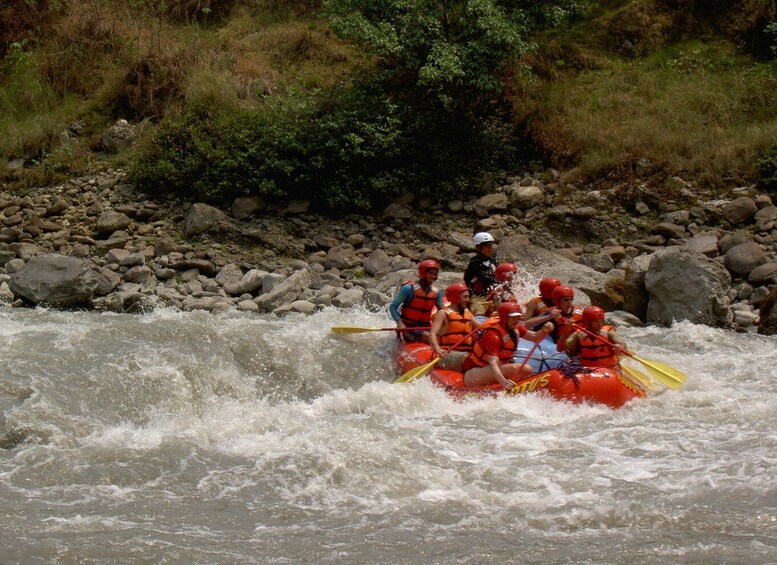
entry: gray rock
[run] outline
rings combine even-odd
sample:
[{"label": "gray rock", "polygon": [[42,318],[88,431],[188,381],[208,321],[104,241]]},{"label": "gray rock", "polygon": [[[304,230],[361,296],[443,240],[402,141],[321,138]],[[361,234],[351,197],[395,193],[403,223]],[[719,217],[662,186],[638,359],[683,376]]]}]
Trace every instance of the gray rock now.
[{"label": "gray rock", "polygon": [[157,242],[154,247],[154,253],[155,257],[161,257],[167,255],[172,252],[175,248],[175,243],[172,239],[164,238]]},{"label": "gray rock", "polygon": [[382,249],[378,248],[370,254],[364,262],[364,268],[367,273],[373,276],[384,274],[389,272],[391,265],[391,258]]},{"label": "gray rock", "polygon": [[580,263],[597,271],[602,273],[606,273],[615,267],[612,258],[608,255],[603,253],[593,254],[587,254],[583,253],[579,258]]},{"label": "gray rock", "polygon": [[263,276],[262,289],[262,293],[270,293],[275,289],[277,285],[281,283],[285,278],[284,276],[277,273],[268,273]]},{"label": "gray rock", "polygon": [[333,305],[342,308],[350,308],[362,303],[364,290],[361,286],[355,286],[350,289],[345,289],[338,293],[332,300]]},{"label": "gray rock", "polygon": [[618,327],[640,327],[644,326],[643,322],[636,316],[628,312],[621,310],[618,310],[606,313],[606,322],[611,325],[614,325]]},{"label": "gray rock", "polygon": [[732,247],[725,255],[725,267],[735,275],[745,276],[749,275],[752,270],[761,265],[765,264],[768,260],[766,255],[759,244],[754,242],[748,242]]},{"label": "gray rock", "polygon": [[309,287],[311,280],[311,274],[309,270],[305,269],[293,273],[287,278],[278,284],[269,292],[261,295],[254,300],[260,310],[265,312],[272,311],[283,305],[287,305],[295,300],[302,294],[303,290]]},{"label": "gray rock", "polygon": [[23,259],[18,258],[14,258],[9,261],[5,264],[5,269],[8,274],[12,274],[15,273],[24,267],[26,263]]},{"label": "gray rock", "polygon": [[685,243],[685,247],[690,250],[700,253],[708,257],[714,257],[718,255],[718,238],[713,235],[699,235],[690,239]]},{"label": "gray rock", "polygon": [[239,295],[247,293],[252,294],[261,289],[263,293],[264,291],[263,287],[265,278],[269,273],[266,271],[258,269],[251,269],[242,276],[238,284],[234,294]]},{"label": "gray rock", "polygon": [[668,239],[673,238],[677,239],[682,238],[685,234],[685,230],[684,226],[663,222],[652,227],[650,231],[653,234],[662,235]]},{"label": "gray rock", "polygon": [[770,205],[763,208],[756,213],[754,217],[755,221],[754,229],[758,232],[768,232],[774,229],[777,218],[777,207]]},{"label": "gray rock", "polygon": [[134,142],[137,136],[136,128],[123,119],[119,119],[108,129],[104,132],[101,139],[103,147],[108,153],[117,154],[131,146]]},{"label": "gray rock", "polygon": [[477,214],[482,217],[496,211],[505,211],[508,209],[510,202],[506,194],[500,193],[491,193],[483,196],[476,200],[474,206]]},{"label": "gray rock", "polygon": [[215,276],[218,270],[213,263],[205,259],[185,259],[183,260],[175,262],[169,266],[179,272],[195,269],[201,274],[208,277]]},{"label": "gray rock", "polygon": [[290,304],[291,310],[297,312],[307,314],[311,314],[316,308],[316,304],[307,300],[296,300]]},{"label": "gray rock", "polygon": [[244,220],[252,215],[265,210],[267,206],[264,200],[259,196],[255,195],[253,196],[239,197],[234,200],[231,209],[233,216],[240,220]]},{"label": "gray rock", "polygon": [[95,226],[95,230],[99,236],[109,235],[116,231],[123,230],[131,224],[131,219],[126,215],[120,212],[112,211],[107,211],[100,215]]},{"label": "gray rock", "polygon": [[140,266],[135,266],[130,269],[125,273],[123,277],[126,282],[135,283],[142,283],[149,279],[152,273],[150,269],[144,265]]},{"label": "gray rock", "polygon": [[103,267],[99,272],[99,279],[97,287],[95,289],[95,295],[100,296],[106,296],[118,287],[122,280],[120,275],[110,269]]},{"label": "gray rock", "polygon": [[645,277],[645,285],[650,297],[647,310],[647,321],[669,326],[673,321],[688,320],[694,323],[716,326],[728,326],[733,318],[729,306],[728,292],[731,286],[731,276],[721,264],[698,253],[681,247],[673,247],[657,251],[651,258],[649,267]]},{"label": "gray rock", "polygon": [[186,216],[184,223],[184,235],[189,236],[200,235],[209,231],[227,231],[229,228],[229,220],[226,214],[217,208],[201,203],[195,203],[191,208]]},{"label": "gray rock", "polygon": [[544,190],[537,186],[519,186],[517,187],[513,187],[510,191],[510,206],[523,210],[526,210],[544,204],[545,196]]},{"label": "gray rock", "polygon": [[99,275],[91,264],[84,260],[55,254],[43,254],[32,259],[11,276],[9,287],[16,296],[24,298],[34,304],[39,304],[43,303],[58,306],[64,306],[87,303],[91,300],[99,283]]},{"label": "gray rock", "polygon": [[760,304],[759,313],[760,320],[758,326],[758,333],[765,335],[777,335],[777,286],[774,286],[762,300]]},{"label": "gray rock", "polygon": [[251,300],[240,300],[236,305],[237,309],[244,311],[255,312],[259,312],[259,307]]},{"label": "gray rock", "polygon": [[646,319],[647,310],[649,299],[649,295],[645,287],[645,276],[650,265],[651,255],[641,255],[636,257],[626,266],[622,289],[623,303],[623,309],[642,320]]},{"label": "gray rock", "polygon": [[767,262],[753,269],[748,276],[748,281],[753,284],[762,284],[766,283],[773,284],[777,284],[777,263],[773,262]]},{"label": "gray rock", "polygon": [[734,226],[741,224],[749,220],[755,215],[758,210],[757,206],[754,200],[746,195],[735,199],[724,206],[721,212],[724,219]]},{"label": "gray rock", "polygon": [[361,265],[361,259],[355,255],[355,251],[352,245],[345,243],[331,248],[327,251],[327,256],[324,267],[327,269],[335,268],[340,269],[349,269]]},{"label": "gray rock", "polygon": [[413,213],[412,209],[405,205],[396,202],[390,204],[383,212],[383,216],[387,219],[408,220],[413,217]]},{"label": "gray rock", "polygon": [[291,214],[306,214],[310,208],[311,202],[310,200],[291,200],[288,205],[287,212]]},{"label": "gray rock", "polygon": [[221,286],[231,283],[238,284],[241,280],[243,276],[243,272],[239,265],[232,263],[228,263],[222,267],[215,277],[216,282]]}]

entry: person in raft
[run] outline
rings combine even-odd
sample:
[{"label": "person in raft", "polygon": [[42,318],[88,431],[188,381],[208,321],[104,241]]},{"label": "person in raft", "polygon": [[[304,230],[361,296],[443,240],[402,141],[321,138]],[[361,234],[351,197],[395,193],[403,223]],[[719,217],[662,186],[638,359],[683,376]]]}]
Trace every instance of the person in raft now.
[{"label": "person in raft", "polygon": [[472,298],[471,309],[475,315],[484,315],[487,308],[486,299],[489,292],[497,285],[496,272],[497,265],[493,248],[494,240],[493,236],[487,232],[478,232],[473,237],[476,253],[470,260],[464,272],[464,282],[468,285]]},{"label": "person in raft", "polygon": [[[430,338],[430,342],[437,355],[441,357],[438,368],[460,371],[464,362],[475,340],[473,333],[481,325],[469,310],[470,292],[465,282],[458,282],[446,287],[445,296],[450,305],[437,311],[433,320]],[[446,353],[446,350],[455,346],[455,348]]]},{"label": "person in raft", "polygon": [[528,329],[532,329],[548,321],[552,321],[556,319],[561,315],[561,311],[555,306],[552,296],[552,292],[556,287],[562,285],[559,279],[551,277],[545,277],[539,281],[539,288],[540,296],[530,299],[525,305],[525,312],[526,320],[524,324]]},{"label": "person in raft", "polygon": [[486,297],[486,299],[494,304],[494,309],[503,302],[517,302],[517,298],[513,291],[513,281],[518,271],[517,266],[513,263],[507,262],[498,264],[495,273],[495,278],[498,284],[493,287]]},{"label": "person in raft", "polygon": [[574,324],[579,324],[582,320],[582,309],[573,303],[574,297],[574,291],[570,286],[564,285],[560,285],[555,287],[552,293],[553,302],[560,312],[560,316],[552,321],[554,328],[550,335],[557,346],[558,352],[565,352],[566,337],[572,333]]},{"label": "person in raft", "polygon": [[[627,351],[627,345],[615,332],[615,327],[604,325],[605,314],[602,308],[595,306],[590,306],[583,309],[581,326],[587,329],[590,333],[578,330],[570,334],[565,341],[566,352],[571,357],[576,357],[582,366],[589,367],[606,367],[616,371],[620,368],[619,357]],[[600,336],[611,343],[611,345],[591,335],[592,334]]]},{"label": "person in raft", "polygon": [[[419,277],[418,281],[406,281],[400,288],[389,307],[390,314],[398,329],[413,328],[428,328],[431,324],[432,312],[435,306],[440,310],[444,307],[442,295],[435,283],[439,274],[440,265],[435,260],[429,259],[420,262],[418,266]],[[420,341],[429,342],[429,330],[424,330],[397,332],[399,338],[408,341]]]},{"label": "person in raft", "polygon": [[[526,364],[521,371],[521,364],[512,363],[519,337],[534,341],[541,339],[544,334],[528,330],[519,323],[522,315],[521,306],[513,302],[503,302],[497,309],[498,318],[496,323],[485,324],[480,337],[474,345],[472,351],[463,363],[465,385],[470,386],[499,383],[506,389],[512,389],[520,377],[532,375],[532,369]],[[550,332],[553,327],[551,323],[546,323],[542,330]]]},{"label": "person in raft", "polygon": [[487,232],[478,232],[473,237],[473,242],[475,246],[476,255],[471,258],[464,272],[464,280],[473,296],[486,297],[490,290],[498,284],[496,277],[496,271],[497,265],[493,248],[494,240],[493,236]]}]

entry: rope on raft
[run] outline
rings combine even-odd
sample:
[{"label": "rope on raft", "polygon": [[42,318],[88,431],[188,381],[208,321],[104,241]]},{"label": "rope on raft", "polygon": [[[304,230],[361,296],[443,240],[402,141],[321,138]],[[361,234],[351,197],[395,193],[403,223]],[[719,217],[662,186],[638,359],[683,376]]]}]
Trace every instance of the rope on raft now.
[{"label": "rope on raft", "polygon": [[576,359],[569,359],[571,360],[560,363],[556,368],[565,378],[571,378],[575,384],[578,389],[580,385],[578,374],[589,374],[594,372],[594,370],[584,366]]}]

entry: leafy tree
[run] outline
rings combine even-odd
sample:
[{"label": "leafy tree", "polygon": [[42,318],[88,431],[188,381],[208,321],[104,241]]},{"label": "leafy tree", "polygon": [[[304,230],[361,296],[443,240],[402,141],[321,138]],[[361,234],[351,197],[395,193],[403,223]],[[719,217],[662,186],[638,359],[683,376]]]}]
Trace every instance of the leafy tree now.
[{"label": "leafy tree", "polygon": [[505,64],[531,49],[529,33],[538,26],[555,25],[586,7],[587,0],[351,0],[324,0],[324,8],[332,20],[335,30],[343,36],[360,43],[377,58],[383,80],[394,96],[411,104],[434,104],[454,117],[466,112],[484,113],[491,99],[502,90],[499,75]]}]

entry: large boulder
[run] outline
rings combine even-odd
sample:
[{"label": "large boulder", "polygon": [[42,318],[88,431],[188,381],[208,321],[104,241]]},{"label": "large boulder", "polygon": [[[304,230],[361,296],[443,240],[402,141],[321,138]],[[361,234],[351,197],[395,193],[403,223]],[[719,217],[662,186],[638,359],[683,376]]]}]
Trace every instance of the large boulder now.
[{"label": "large boulder", "polygon": [[220,210],[212,206],[201,203],[194,203],[186,216],[184,223],[184,234],[187,236],[195,236],[210,231],[227,231],[229,224],[229,220],[227,215]]},{"label": "large boulder", "polygon": [[777,335],[777,287],[773,287],[761,303],[759,311],[760,315],[760,321],[757,330],[759,334],[768,335]]},{"label": "large boulder", "polygon": [[645,286],[645,276],[648,270],[651,259],[651,255],[641,255],[634,258],[626,267],[621,291],[623,298],[623,310],[637,317],[642,320],[646,319],[649,296]]},{"label": "large boulder", "polygon": [[724,219],[734,226],[745,222],[753,218],[758,211],[757,205],[753,199],[747,196],[742,196],[733,200],[723,207],[722,212]]},{"label": "large boulder", "polygon": [[768,262],[768,258],[759,244],[755,242],[747,242],[735,246],[728,250],[725,255],[725,267],[732,273],[740,276],[747,277],[755,268]]},{"label": "large boulder", "polygon": [[512,236],[500,242],[500,250],[499,261],[514,261],[518,266],[539,278],[549,276],[555,277],[586,295],[576,294],[575,303],[583,305],[590,303],[598,305],[607,310],[621,309],[621,298],[606,290],[605,285],[607,278],[605,274],[570,260],[557,253],[528,243],[524,236]]},{"label": "large boulder", "polygon": [[293,273],[281,282],[270,291],[257,297],[254,301],[261,311],[272,311],[281,306],[289,304],[297,300],[305,289],[309,287],[312,279],[311,272],[307,269],[303,269]]},{"label": "large boulder", "polygon": [[46,304],[56,306],[67,306],[88,303],[93,297],[100,281],[100,276],[91,263],[78,258],[52,254],[43,254],[32,259],[11,276],[9,287],[14,294],[36,304]]},{"label": "large boulder", "polygon": [[699,253],[680,247],[672,247],[658,251],[652,255],[649,268],[645,276],[645,286],[650,296],[647,311],[647,321],[668,325],[675,321],[686,320],[699,324],[715,326],[728,326],[732,319],[729,303],[728,294],[731,284],[731,275],[721,264]]}]

